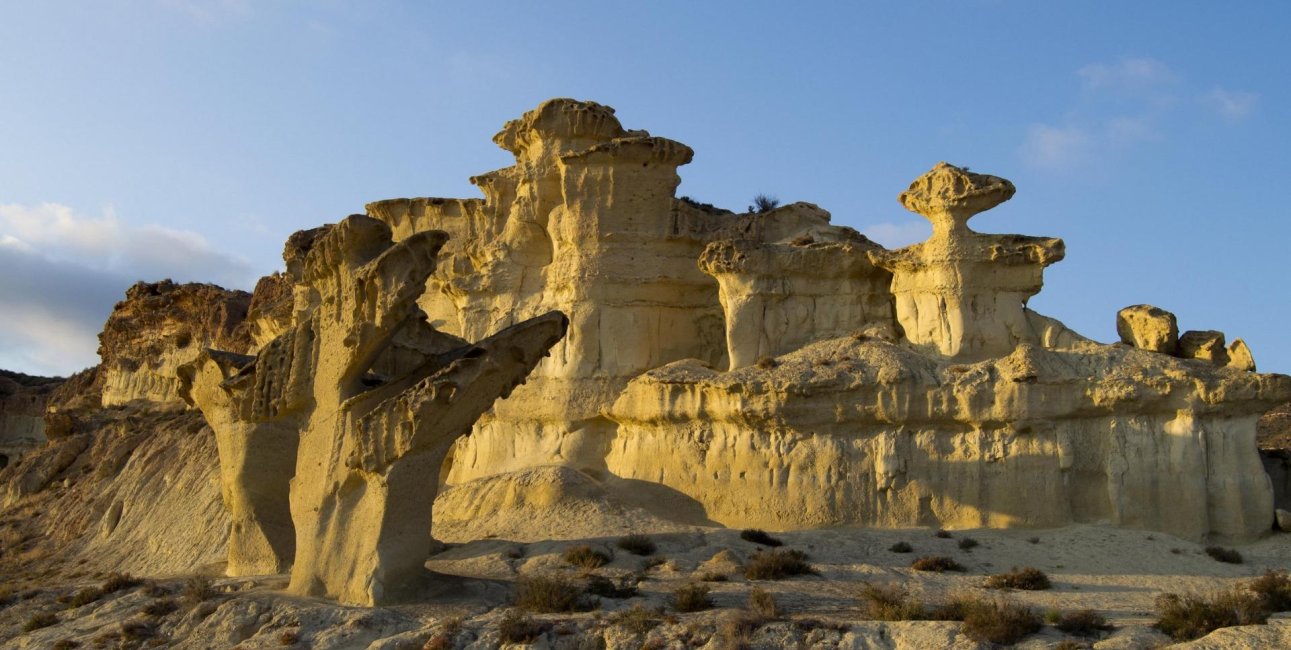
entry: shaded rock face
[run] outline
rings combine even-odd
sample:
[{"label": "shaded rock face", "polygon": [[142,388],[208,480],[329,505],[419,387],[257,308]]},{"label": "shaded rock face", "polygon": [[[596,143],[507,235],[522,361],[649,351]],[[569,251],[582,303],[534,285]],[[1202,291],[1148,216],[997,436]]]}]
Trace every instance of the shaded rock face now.
[{"label": "shaded rock face", "polygon": [[389,226],[365,216],[353,216],[335,225],[293,235],[284,256],[295,283],[292,327],[262,347],[255,358],[208,350],[180,371],[184,396],[198,406],[216,431],[226,502],[233,517],[228,571],[241,574],[292,569],[291,591],[368,605],[389,602],[415,592],[423,579],[436,485],[433,479],[452,445],[498,397],[507,397],[565,332],[568,320],[555,312],[522,321],[471,344],[435,332],[416,303],[447,236],[430,230],[393,243]]},{"label": "shaded rock face", "polygon": [[117,303],[100,336],[101,399],[104,407],[139,402],[183,408],[183,404],[178,395],[177,368],[194,359],[201,350],[210,347],[245,353],[251,345],[250,336],[238,328],[246,316],[251,295],[241,291],[232,291],[208,284],[177,284],[169,280],[154,283],[140,282],[128,289],[125,300]]},{"label": "shaded rock face", "polygon": [[46,440],[44,416],[46,406],[51,394],[64,379],[31,376],[19,373],[0,370],[0,469],[20,461],[23,456]]}]

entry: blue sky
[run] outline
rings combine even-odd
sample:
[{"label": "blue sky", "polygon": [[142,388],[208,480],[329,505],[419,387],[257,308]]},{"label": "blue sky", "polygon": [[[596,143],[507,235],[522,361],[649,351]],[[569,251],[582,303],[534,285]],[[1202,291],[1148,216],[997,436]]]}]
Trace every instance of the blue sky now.
[{"label": "blue sky", "polygon": [[758,192],[814,203],[889,246],[912,243],[928,232],[921,219],[903,210],[894,198],[911,180],[942,159],[1015,181],[1015,199],[973,221],[975,229],[1063,237],[1069,249],[1031,305],[1095,339],[1113,341],[1116,309],[1145,301],[1178,313],[1181,329],[1217,329],[1247,339],[1262,370],[1291,372],[1290,216],[1282,193],[1290,177],[1291,3],[1034,3],[991,1],[881,3],[547,2],[430,3],[153,0],[41,3],[0,0],[0,367],[36,373],[67,373],[94,362],[95,336],[112,305],[133,280],[170,278],[250,288],[258,276],[279,268],[282,242],[293,231],[361,212],[365,201],[402,196],[479,196],[466,177],[510,164],[509,156],[488,140],[503,123],[553,96],[589,99],[614,106],[625,126],[680,140],[697,150],[678,193],[739,210]]}]

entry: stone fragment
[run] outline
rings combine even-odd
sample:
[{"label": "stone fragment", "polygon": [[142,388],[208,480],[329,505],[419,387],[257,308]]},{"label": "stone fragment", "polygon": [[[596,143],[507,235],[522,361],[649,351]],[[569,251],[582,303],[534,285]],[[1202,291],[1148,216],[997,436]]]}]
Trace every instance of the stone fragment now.
[{"label": "stone fragment", "polygon": [[1291,532],[1291,512],[1280,508],[1275,510],[1276,520],[1276,524],[1279,529],[1285,532]]},{"label": "stone fragment", "polygon": [[1229,360],[1227,366],[1231,368],[1252,372],[1256,371],[1256,365],[1249,347],[1242,338],[1235,339],[1228,347],[1227,350]]},{"label": "stone fragment", "polygon": [[1183,333],[1179,338],[1178,355],[1182,358],[1208,361],[1218,366],[1226,366],[1229,362],[1228,350],[1225,346],[1225,337],[1222,332],[1210,330],[1202,331],[1195,331],[1191,330]]},{"label": "stone fragment", "polygon": [[1172,355],[1177,352],[1179,333],[1175,315],[1165,310],[1149,305],[1134,305],[1120,310],[1116,317],[1116,329],[1122,343],[1144,350]]}]

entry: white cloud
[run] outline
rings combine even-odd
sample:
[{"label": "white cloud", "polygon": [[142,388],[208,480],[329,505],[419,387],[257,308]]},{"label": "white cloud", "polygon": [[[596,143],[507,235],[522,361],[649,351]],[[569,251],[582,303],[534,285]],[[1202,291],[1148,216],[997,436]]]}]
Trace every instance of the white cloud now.
[{"label": "white cloud", "polygon": [[887,222],[876,224],[863,228],[861,232],[872,240],[888,248],[899,248],[926,240],[931,234],[930,224],[920,219],[899,223],[891,223]]},{"label": "white cloud", "polygon": [[1033,124],[1028,129],[1027,135],[1021,149],[1024,160],[1037,167],[1048,168],[1065,168],[1088,158],[1092,137],[1084,130],[1076,126],[1059,127],[1043,124]]},{"label": "white cloud", "polygon": [[1232,121],[1239,121],[1251,115],[1257,107],[1259,96],[1254,93],[1238,91],[1230,91],[1222,88],[1216,87],[1202,99],[1213,110],[1217,112],[1226,119]]},{"label": "white cloud", "polygon": [[1087,91],[1111,91],[1137,93],[1156,90],[1177,80],[1177,76],[1163,62],[1150,58],[1125,58],[1113,64],[1100,63],[1087,65],[1077,70],[1077,75],[1081,78],[1083,88]]}]

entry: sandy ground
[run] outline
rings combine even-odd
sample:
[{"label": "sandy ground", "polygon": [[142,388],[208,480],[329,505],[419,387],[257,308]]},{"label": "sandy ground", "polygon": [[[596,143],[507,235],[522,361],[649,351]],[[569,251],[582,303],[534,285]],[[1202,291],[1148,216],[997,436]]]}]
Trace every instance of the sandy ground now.
[{"label": "sandy ground", "polygon": [[[494,539],[449,546],[426,564],[441,577],[422,603],[366,610],[282,594],[285,576],[215,580],[218,594],[199,604],[183,600],[183,577],[160,581],[152,590],[128,589],[76,608],[57,601],[94,582],[50,586],[14,596],[0,613],[0,648],[51,648],[64,639],[90,647],[264,648],[271,647],[419,649],[458,627],[441,648],[503,648],[497,629],[513,598],[513,581],[520,575],[558,573],[576,577],[582,572],[561,559],[566,548],[585,543],[614,557],[593,573],[612,578],[639,577],[637,596],[625,599],[602,598],[592,612],[532,616],[546,630],[526,647],[551,648],[727,647],[876,648],[983,647],[959,633],[957,622],[864,622],[857,597],[863,583],[899,583],[932,604],[952,593],[1000,594],[982,587],[986,576],[1024,565],[1045,571],[1054,585],[1050,590],[1004,594],[1039,611],[1095,609],[1118,628],[1099,639],[1074,639],[1049,627],[1019,643],[1018,648],[1048,648],[1068,640],[1077,647],[1142,648],[1167,646],[1171,640],[1152,629],[1155,599],[1162,593],[1206,592],[1250,579],[1268,569],[1291,569],[1291,535],[1277,535],[1237,548],[1245,560],[1242,564],[1221,563],[1209,557],[1200,545],[1159,534],[1089,525],[1042,531],[964,530],[942,539],[928,529],[884,530],[849,528],[775,534],[787,547],[805,551],[818,574],[777,581],[747,581],[737,567],[761,548],[729,529],[701,529],[652,535],[659,550],[647,558],[616,549],[614,537],[525,543]],[[1291,619],[1279,614],[1268,625],[1224,629],[1186,647],[1246,648],[1291,647]],[[754,586],[771,592],[783,613],[734,645],[721,632],[724,619],[743,609]],[[719,572],[729,580],[709,583],[714,609],[682,615],[669,610],[673,589]],[[642,636],[614,623],[617,612],[636,605],[665,608],[662,623]],[[909,569],[912,560],[923,555],[948,555],[967,568],[963,573],[925,573]],[[57,623],[25,634],[21,628],[38,612],[53,612]],[[155,601],[176,600],[177,611],[149,617],[139,611]],[[897,542],[910,543],[914,551],[900,554],[888,549]],[[979,543],[967,551],[958,545],[968,537]],[[143,621],[148,630],[130,626],[131,621]]]}]

